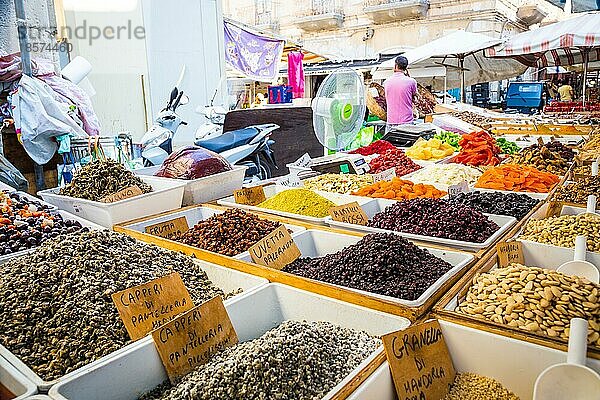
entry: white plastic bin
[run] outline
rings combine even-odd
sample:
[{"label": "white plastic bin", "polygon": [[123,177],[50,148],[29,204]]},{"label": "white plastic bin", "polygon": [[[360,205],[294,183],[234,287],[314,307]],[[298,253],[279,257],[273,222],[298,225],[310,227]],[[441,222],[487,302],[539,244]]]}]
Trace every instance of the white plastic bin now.
[{"label": "white plastic bin", "polygon": [[[429,242],[449,247],[470,250],[479,250],[490,247],[494,243],[508,231],[518,221],[513,217],[489,214],[484,214],[501,228],[497,231],[483,243],[470,242],[413,234],[376,228],[336,221],[329,217],[325,217],[325,222],[332,227],[368,233],[396,233],[408,239],[425,242]],[[362,207],[370,220],[374,215],[385,210],[389,206],[393,204],[393,201],[382,199],[377,199],[373,202]]]},{"label": "white plastic bin", "polygon": [[[218,265],[196,260],[197,263],[200,264],[210,280],[227,294],[241,288],[243,293],[225,301],[226,305],[234,301],[236,297],[246,295],[268,284],[268,280],[245,273],[223,267]],[[6,359],[21,373],[28,379],[34,383],[40,391],[46,392],[54,385],[76,375],[81,371],[89,369],[96,365],[101,365],[120,354],[127,353],[129,350],[138,346],[140,342],[147,342],[151,341],[150,337],[146,337],[128,345],[85,366],[69,373],[58,379],[51,381],[45,381],[13,354],[4,346],[0,345],[0,356]],[[115,399],[120,397],[104,397],[104,399]],[[83,399],[87,397],[75,397],[78,399]]]},{"label": "white plastic bin", "polygon": [[[555,364],[566,362],[567,354],[561,351],[515,339],[510,338],[440,320],[440,324],[455,368],[459,372],[470,372],[495,379],[524,400],[533,399],[533,388],[538,375],[548,367]],[[347,398],[351,400],[397,400],[394,385],[387,360],[356,390]],[[587,366],[600,373],[600,360],[587,358]]]},{"label": "white plastic bin", "polygon": [[[301,257],[315,258],[325,256],[339,251],[348,246],[353,245],[360,241],[362,237],[355,236],[318,230],[309,230],[292,235],[294,240],[301,252]],[[339,285],[335,285],[349,290],[375,297],[380,299],[405,305],[409,307],[420,307],[451,278],[462,270],[473,260],[473,256],[465,253],[422,247],[437,257],[449,262],[453,267],[441,277],[431,286],[416,300],[405,300]],[[248,253],[235,257],[248,262],[252,262],[250,255]]]},{"label": "white plastic bin", "polygon": [[[378,336],[408,327],[410,323],[407,319],[354,305],[279,284],[270,284],[255,291],[238,297],[226,306],[235,329],[241,342],[256,338],[287,320],[327,321],[345,327],[365,331]],[[81,371],[50,390],[50,395],[57,400],[71,399],[102,400],[108,399],[135,400],[142,394],[154,388],[168,378],[152,341],[147,340],[138,344],[117,357]],[[324,399],[328,399],[354,378],[372,360],[384,350],[382,346],[329,393]]]},{"label": "white plastic bin", "polygon": [[23,400],[37,393],[37,386],[30,380],[9,363],[9,361],[0,356],[0,384],[16,397],[10,399],[19,400]]},{"label": "white plastic bin", "polygon": [[[225,206],[272,214],[284,217],[296,219],[315,224],[324,225],[326,222],[326,217],[319,218],[279,211],[254,206],[250,206],[236,203],[234,196],[230,196],[217,201],[218,204]],[[373,199],[362,197],[322,191],[313,191],[316,193],[338,205],[348,204],[356,201],[360,205],[363,207],[373,201]],[[265,197],[268,199],[285,190],[290,190],[290,188],[277,185],[264,186]]]},{"label": "white plastic bin", "polygon": [[[67,212],[62,210],[56,210],[55,207],[53,212],[60,214],[64,220],[72,220],[77,221],[81,223],[82,227],[87,227],[91,230],[101,230],[106,229],[104,227],[89,221]],[[11,254],[5,255],[0,255],[0,265],[14,258],[33,252],[35,248],[23,251],[17,252]]]},{"label": "white plastic bin", "polygon": [[67,196],[59,195],[60,187],[37,192],[47,202],[55,205],[59,208],[108,228],[118,223],[181,208],[185,184],[178,181],[151,177],[142,177],[141,179],[152,186],[153,192],[122,200],[112,203],[105,203]]},{"label": "white plastic bin", "polygon": [[[178,182],[185,183],[185,189],[183,197],[183,206],[186,206],[208,202],[223,198],[231,195],[234,191],[242,188],[243,183],[247,167],[234,165],[232,170],[193,180],[189,180],[171,179]],[[160,166],[155,166],[132,171],[137,175],[144,176],[152,176],[159,170]],[[161,178],[165,180],[171,178]]]}]

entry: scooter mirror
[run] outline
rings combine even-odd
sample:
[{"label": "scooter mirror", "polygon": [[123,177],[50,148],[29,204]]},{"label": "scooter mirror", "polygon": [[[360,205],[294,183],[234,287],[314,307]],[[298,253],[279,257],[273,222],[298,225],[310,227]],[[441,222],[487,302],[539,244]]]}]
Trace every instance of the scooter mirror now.
[{"label": "scooter mirror", "polygon": [[179,105],[184,105],[189,103],[189,98],[188,96],[184,94],[181,98],[179,102]]}]

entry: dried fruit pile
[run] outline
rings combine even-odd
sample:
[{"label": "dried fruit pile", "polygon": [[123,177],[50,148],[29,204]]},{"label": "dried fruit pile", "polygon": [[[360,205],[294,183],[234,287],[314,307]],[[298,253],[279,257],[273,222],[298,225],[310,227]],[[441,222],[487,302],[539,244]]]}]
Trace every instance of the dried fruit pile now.
[{"label": "dried fruit pile", "polygon": [[503,154],[515,154],[519,152],[520,151],[520,147],[515,143],[506,139],[501,137],[496,139],[496,143],[500,148]]},{"label": "dried fruit pile", "polygon": [[544,171],[540,171],[533,167],[513,164],[504,164],[486,170],[476,183],[475,187],[482,188],[511,191],[517,191],[543,193],[548,193],[561,180],[557,175]]},{"label": "dried fruit pile", "polygon": [[382,154],[389,150],[393,150],[397,148],[391,143],[387,141],[383,140],[378,140],[366,146],[361,148],[359,148],[349,152],[351,154],[358,154],[366,156],[376,154]]},{"label": "dried fruit pile", "polygon": [[436,133],[434,136],[435,139],[438,139],[445,143],[449,144],[451,146],[456,150],[460,149],[459,141],[461,140],[462,136],[459,134],[453,132],[447,131],[443,131],[439,133]]},{"label": "dried fruit pile", "polygon": [[406,150],[406,155],[412,159],[423,160],[438,160],[451,155],[454,153],[454,148],[450,145],[436,138],[427,140],[419,139],[411,147]]},{"label": "dried fruit pile", "polygon": [[403,238],[395,234],[371,234],[364,237],[359,242],[336,253],[313,259],[305,258],[298,259],[285,267],[283,271],[309,278],[370,292],[408,300],[416,300],[434,283],[452,267],[449,263],[432,255],[429,251],[420,248]]},{"label": "dried fruit pile", "polygon": [[383,229],[419,235],[429,236],[476,243],[483,243],[496,232],[500,229],[498,225],[480,212],[471,208],[453,204],[443,199],[423,199],[401,201],[389,207],[384,211],[376,215],[369,221],[368,226]]},{"label": "dried fruit pile", "polygon": [[482,166],[498,165],[501,161],[499,157],[501,150],[496,144],[495,139],[487,133],[483,131],[479,131],[469,134],[464,134],[459,143],[461,149],[458,155],[452,158],[451,162],[475,166]]},{"label": "dried fruit pile", "polygon": [[370,197],[375,198],[382,198],[394,200],[403,200],[423,197],[438,198],[445,196],[448,193],[437,189],[433,185],[415,184],[410,181],[395,177],[390,181],[380,181],[368,186],[366,186],[357,191],[352,193],[353,195]]},{"label": "dried fruit pile", "polygon": [[571,163],[566,159],[562,157],[560,152],[550,150],[549,145],[539,146],[537,144],[526,148],[517,154],[513,155],[509,161],[511,164],[526,165],[534,167],[539,170],[553,173],[557,175],[564,175],[567,171]]},{"label": "dried fruit pile", "polygon": [[229,256],[234,256],[246,251],[253,245],[279,227],[281,223],[260,218],[254,214],[248,213],[238,209],[228,209],[224,213],[214,215],[203,221],[199,221],[191,230],[170,239],[192,246]]},{"label": "dried fruit pile", "polygon": [[395,167],[396,175],[399,177],[413,172],[422,168],[422,167],[413,162],[401,149],[392,149],[394,150],[389,150],[379,156],[370,162],[371,174],[374,174],[382,172]]},{"label": "dried fruit pile", "polygon": [[472,208],[484,213],[499,215],[505,215],[512,216],[518,219],[524,218],[540,201],[525,194],[513,193],[489,192],[483,192],[475,191],[473,192],[461,193],[449,199],[449,202],[455,204]]},{"label": "dried fruit pile", "polygon": [[435,184],[449,186],[460,184],[461,182],[466,181],[470,186],[474,185],[482,174],[482,172],[475,168],[460,164],[435,164],[426,167],[410,176],[408,179],[416,183]]}]

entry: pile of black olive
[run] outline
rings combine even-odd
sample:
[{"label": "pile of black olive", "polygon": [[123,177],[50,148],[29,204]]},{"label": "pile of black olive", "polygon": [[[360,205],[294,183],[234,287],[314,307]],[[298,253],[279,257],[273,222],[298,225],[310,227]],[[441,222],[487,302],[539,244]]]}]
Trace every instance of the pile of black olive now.
[{"label": "pile of black olive", "polygon": [[519,193],[485,192],[475,191],[459,194],[450,198],[449,202],[456,205],[470,207],[483,213],[511,216],[520,220],[524,218],[540,201],[525,194]]}]

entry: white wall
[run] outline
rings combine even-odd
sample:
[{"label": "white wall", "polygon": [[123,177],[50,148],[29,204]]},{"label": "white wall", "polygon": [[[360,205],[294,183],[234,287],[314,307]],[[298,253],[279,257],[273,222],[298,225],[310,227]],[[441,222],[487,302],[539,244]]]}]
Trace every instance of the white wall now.
[{"label": "white wall", "polygon": [[178,78],[183,65],[187,66],[182,88],[190,99],[190,103],[179,108],[179,112],[183,119],[188,122],[188,126],[182,126],[174,140],[174,146],[186,141],[190,142],[197,127],[205,121],[204,117],[194,112],[196,107],[208,104],[224,72],[224,55],[222,17],[219,0],[178,0],[175,7],[172,1],[158,0],[143,0],[143,14],[147,37],[146,41],[150,92],[153,116],[166,104],[170,92]]}]

